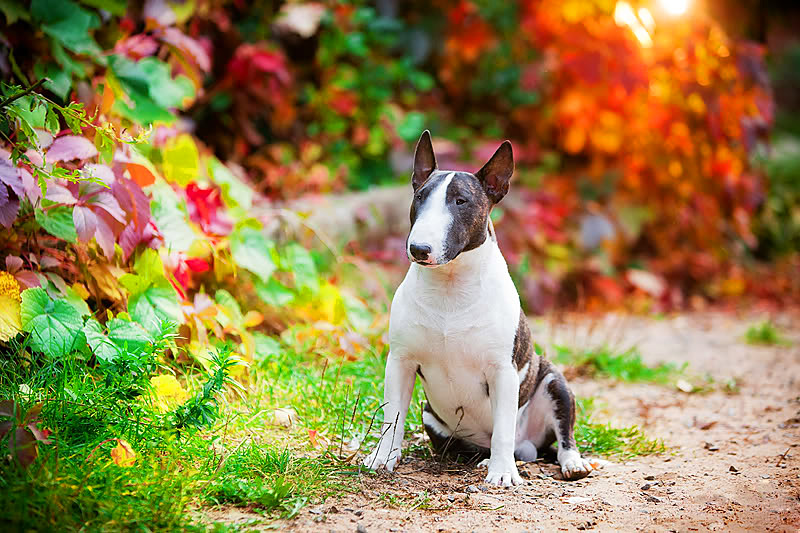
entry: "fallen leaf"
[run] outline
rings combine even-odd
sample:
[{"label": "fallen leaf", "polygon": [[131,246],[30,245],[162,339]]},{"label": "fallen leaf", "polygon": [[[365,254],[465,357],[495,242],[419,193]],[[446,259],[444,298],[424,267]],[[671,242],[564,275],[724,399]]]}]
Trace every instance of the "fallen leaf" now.
[{"label": "fallen leaf", "polygon": [[136,460],[136,455],[129,443],[122,439],[117,439],[117,445],[111,452],[112,459],[115,464],[122,467],[132,467]]}]

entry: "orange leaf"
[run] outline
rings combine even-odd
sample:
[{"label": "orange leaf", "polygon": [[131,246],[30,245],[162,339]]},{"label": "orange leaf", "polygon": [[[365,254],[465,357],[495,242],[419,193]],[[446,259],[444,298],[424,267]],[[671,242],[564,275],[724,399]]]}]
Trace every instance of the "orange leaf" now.
[{"label": "orange leaf", "polygon": [[129,443],[121,439],[117,439],[117,445],[111,452],[112,459],[115,464],[122,467],[130,467],[135,463],[136,455]]},{"label": "orange leaf", "polygon": [[151,171],[146,166],[136,163],[128,162],[125,167],[129,172],[132,180],[141,187],[149,186],[155,182],[155,177]]},{"label": "orange leaf", "polygon": [[103,89],[102,98],[100,109],[101,114],[107,113],[111,108],[115,100],[115,96],[113,90],[108,82],[106,82]]}]

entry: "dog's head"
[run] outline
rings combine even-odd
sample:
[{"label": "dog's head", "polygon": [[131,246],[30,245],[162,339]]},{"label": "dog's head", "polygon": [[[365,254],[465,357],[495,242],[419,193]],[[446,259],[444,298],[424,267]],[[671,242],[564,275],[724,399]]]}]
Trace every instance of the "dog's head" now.
[{"label": "dog's head", "polygon": [[486,164],[476,173],[438,170],[429,131],[425,130],[422,134],[416,146],[412,179],[414,194],[410,212],[411,228],[406,245],[409,259],[423,266],[432,267],[446,264],[463,252],[477,248],[486,240],[490,209],[506,195],[514,168],[512,148],[509,141],[504,141]]}]

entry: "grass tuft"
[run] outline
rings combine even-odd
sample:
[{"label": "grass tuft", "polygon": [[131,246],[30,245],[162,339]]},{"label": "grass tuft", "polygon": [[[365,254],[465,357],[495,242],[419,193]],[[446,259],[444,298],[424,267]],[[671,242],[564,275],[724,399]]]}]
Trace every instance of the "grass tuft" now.
[{"label": "grass tuft", "polygon": [[572,367],[572,372],[582,375],[599,376],[626,382],[646,382],[662,384],[667,384],[685,371],[687,364],[680,366],[669,363],[660,363],[654,366],[646,365],[636,347],[623,352],[615,352],[607,347],[602,347],[581,351],[574,350],[563,346],[555,346],[556,355],[553,361]]},{"label": "grass tuft", "polygon": [[789,345],[788,340],[784,337],[776,326],[770,320],[766,320],[749,326],[745,334],[745,340],[748,344],[755,345]]},{"label": "grass tuft", "polygon": [[638,426],[618,427],[613,427],[609,424],[596,423],[592,421],[592,415],[595,410],[594,398],[581,398],[577,400],[579,414],[575,430],[575,437],[579,447],[583,453],[590,455],[597,455],[607,457],[629,458],[637,456],[656,454],[666,452],[667,448],[660,439],[649,439]]}]

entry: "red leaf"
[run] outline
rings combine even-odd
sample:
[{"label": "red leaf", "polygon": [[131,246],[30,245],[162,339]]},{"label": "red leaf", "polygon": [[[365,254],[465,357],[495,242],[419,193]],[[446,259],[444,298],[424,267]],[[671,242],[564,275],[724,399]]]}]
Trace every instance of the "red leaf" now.
[{"label": "red leaf", "polygon": [[90,208],[83,206],[76,206],[73,210],[73,221],[79,240],[83,242],[88,242],[94,237],[97,227],[97,218],[95,214]]},{"label": "red leaf", "polygon": [[124,178],[119,178],[111,185],[111,191],[122,209],[127,215],[127,220],[133,223],[140,233],[150,220],[150,209],[149,200],[140,187],[131,180]]},{"label": "red leaf", "polygon": [[49,149],[46,154],[48,163],[53,163],[62,161],[81,160],[87,159],[98,155],[98,152],[93,143],[84,137],[73,135],[66,135],[55,140]]},{"label": "red leaf", "polygon": [[119,236],[119,243],[122,249],[124,259],[126,262],[142,239],[143,230],[137,228],[135,224],[131,222],[123,229]]},{"label": "red leaf", "polygon": [[122,40],[117,43],[114,48],[114,52],[128,57],[135,60],[154,55],[158,51],[159,45],[157,41],[152,36],[144,34],[137,34]]},{"label": "red leaf", "polygon": [[208,271],[210,269],[210,265],[204,260],[199,258],[190,258],[185,260],[186,265],[194,272],[198,272],[200,273]]},{"label": "red leaf", "polygon": [[16,458],[23,467],[27,467],[35,460],[38,455],[37,442],[33,434],[28,431],[24,428],[18,427],[14,432],[8,443],[9,450]]},{"label": "red leaf", "polygon": [[227,235],[232,231],[233,225],[224,213],[221,195],[217,188],[201,188],[195,183],[190,183],[186,188],[185,192],[187,197],[187,206],[191,220],[199,224],[205,233],[217,235]]}]

